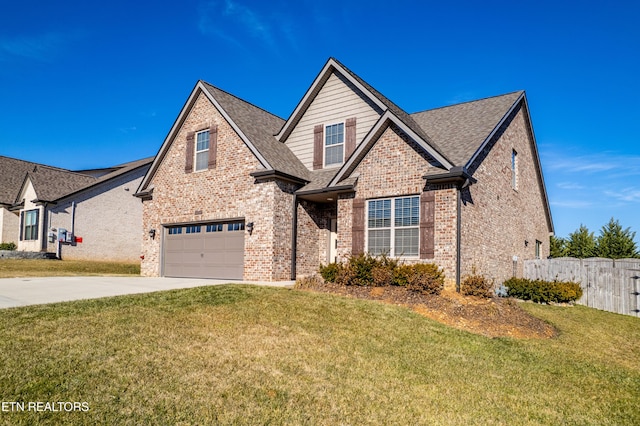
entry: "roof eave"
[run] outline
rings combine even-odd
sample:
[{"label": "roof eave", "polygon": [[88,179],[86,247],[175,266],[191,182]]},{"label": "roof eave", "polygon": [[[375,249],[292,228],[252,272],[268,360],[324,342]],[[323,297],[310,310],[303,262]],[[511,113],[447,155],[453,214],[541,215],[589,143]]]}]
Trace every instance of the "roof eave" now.
[{"label": "roof eave", "polygon": [[304,185],[310,182],[305,179],[276,170],[270,169],[272,170],[263,170],[257,171],[250,173],[250,177],[251,176],[259,180],[268,179],[272,178],[286,181],[298,184]]},{"label": "roof eave", "polygon": [[416,133],[391,111],[387,110],[380,118],[365,137],[348,160],[340,169],[329,183],[328,187],[334,186],[344,178],[347,171],[357,166],[357,160],[365,149],[369,149],[375,135],[385,127],[392,123],[398,126],[404,132],[415,141],[429,154],[444,167],[448,170],[455,166],[449,160],[432,147],[429,143]]}]

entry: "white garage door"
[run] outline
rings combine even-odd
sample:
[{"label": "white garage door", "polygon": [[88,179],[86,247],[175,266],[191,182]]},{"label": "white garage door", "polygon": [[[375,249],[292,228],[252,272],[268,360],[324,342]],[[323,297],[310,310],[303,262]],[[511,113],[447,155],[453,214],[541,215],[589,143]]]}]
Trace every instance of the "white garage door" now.
[{"label": "white garage door", "polygon": [[169,277],[217,278],[222,279],[242,279],[244,267],[244,222],[240,221],[232,221],[234,222],[193,224],[178,226],[170,226],[165,229],[163,256],[163,275]]}]

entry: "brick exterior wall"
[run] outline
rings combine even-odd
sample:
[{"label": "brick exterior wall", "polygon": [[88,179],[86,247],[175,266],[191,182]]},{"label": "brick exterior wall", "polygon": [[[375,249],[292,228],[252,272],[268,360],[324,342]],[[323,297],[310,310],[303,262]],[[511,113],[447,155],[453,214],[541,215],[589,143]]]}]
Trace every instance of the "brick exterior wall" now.
[{"label": "brick exterior wall", "polygon": [[0,207],[0,243],[8,243],[12,242],[18,245],[19,235],[19,216],[14,213],[3,207]]},{"label": "brick exterior wall", "polygon": [[338,199],[338,256],[343,259],[351,253],[352,245],[351,235],[353,198],[364,199],[418,195],[426,189],[435,192],[435,254],[433,259],[406,258],[406,262],[434,262],[444,269],[448,279],[455,279],[456,237],[456,197],[455,190],[445,186],[425,188],[424,175],[435,167],[435,161],[395,126],[390,126],[383,133],[351,175],[359,175],[355,196],[343,195]]},{"label": "brick exterior wall", "polygon": [[330,219],[336,215],[336,208],[335,204],[323,204],[300,200],[297,212],[298,214],[296,272],[297,276],[301,276],[310,275],[316,273],[320,264],[327,264],[330,226]]},{"label": "brick exterior wall", "polygon": [[[245,231],[244,280],[289,280],[291,271],[290,266],[291,251],[290,246],[292,217],[293,186],[275,181],[256,182],[249,174],[263,167],[230,125],[201,92],[176,134],[151,182],[154,187],[153,200],[143,201],[143,212],[142,249],[144,257],[141,267],[142,275],[157,276],[161,274],[161,247],[164,225],[180,223],[200,222],[238,218],[254,223],[254,229],[251,235]],[[217,124],[217,160],[215,168],[185,174],[186,142],[187,133],[207,128]],[[147,233],[149,229],[157,229],[156,239],[151,239]]]},{"label": "brick exterior wall", "polygon": [[[549,235],[551,230],[546,220],[545,205],[539,171],[536,167],[536,160],[533,148],[533,140],[527,122],[526,111],[519,107],[505,122],[488,145],[468,170],[478,182],[463,193],[461,242],[462,276],[469,274],[475,269],[478,273],[495,280],[496,286],[514,274],[513,256],[517,256],[516,274],[521,277],[524,260],[535,258],[536,240],[541,242],[541,257],[546,258],[549,253]],[[517,153],[517,190],[512,189],[511,155],[514,149]]]}]

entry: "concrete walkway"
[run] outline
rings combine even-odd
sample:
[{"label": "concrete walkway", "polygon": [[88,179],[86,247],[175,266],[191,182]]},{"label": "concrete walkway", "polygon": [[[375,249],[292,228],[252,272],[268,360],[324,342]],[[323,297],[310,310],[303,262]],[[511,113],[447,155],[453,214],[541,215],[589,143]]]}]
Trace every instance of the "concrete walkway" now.
[{"label": "concrete walkway", "polygon": [[[0,309],[5,308],[86,299],[177,289],[233,283],[244,283],[236,281],[207,279],[173,278],[125,277],[100,277],[41,277],[7,278],[0,279]],[[247,282],[247,284],[253,284],[283,287],[293,286],[294,281],[284,281],[282,282]]]}]

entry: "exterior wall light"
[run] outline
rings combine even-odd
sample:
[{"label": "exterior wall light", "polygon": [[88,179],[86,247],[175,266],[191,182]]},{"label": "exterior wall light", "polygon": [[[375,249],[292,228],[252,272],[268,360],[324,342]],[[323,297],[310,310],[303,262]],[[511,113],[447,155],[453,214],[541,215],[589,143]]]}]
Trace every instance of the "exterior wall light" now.
[{"label": "exterior wall light", "polygon": [[248,224],[247,222],[246,228],[249,233],[249,235],[253,235],[252,234],[254,228],[254,224],[253,222],[249,222]]},{"label": "exterior wall light", "polygon": [[150,229],[148,233],[150,238],[153,239],[155,239],[156,230],[152,228],[153,229]]}]

